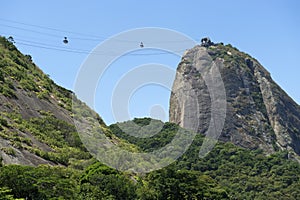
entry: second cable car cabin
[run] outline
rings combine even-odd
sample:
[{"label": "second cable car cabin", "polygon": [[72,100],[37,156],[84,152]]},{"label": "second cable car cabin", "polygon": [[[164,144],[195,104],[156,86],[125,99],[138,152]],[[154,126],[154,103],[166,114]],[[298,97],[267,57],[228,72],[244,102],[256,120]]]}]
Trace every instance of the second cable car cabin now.
[{"label": "second cable car cabin", "polygon": [[145,47],[144,46],[143,42],[141,42],[140,45],[141,48]]},{"label": "second cable car cabin", "polygon": [[68,40],[67,37],[64,37],[63,42],[64,44],[68,44]]}]

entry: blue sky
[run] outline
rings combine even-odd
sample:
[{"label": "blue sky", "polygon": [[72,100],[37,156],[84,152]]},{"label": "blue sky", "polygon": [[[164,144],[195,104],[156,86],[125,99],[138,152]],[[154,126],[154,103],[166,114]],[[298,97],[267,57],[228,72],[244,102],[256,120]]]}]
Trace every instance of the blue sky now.
[{"label": "blue sky", "polygon": [[[1,4],[0,21],[0,34],[6,36],[12,35],[15,39],[17,47],[25,54],[30,54],[36,64],[58,84],[72,90],[79,69],[91,50],[104,40],[123,31],[137,28],[150,27],[158,27],[172,29],[185,34],[198,41],[203,37],[208,36],[214,41],[232,45],[256,58],[271,74],[273,78],[296,102],[300,103],[300,94],[299,90],[300,80],[299,76],[300,68],[298,63],[300,42],[300,17],[299,13],[300,5],[299,1],[273,1],[269,0],[263,1],[254,0],[250,1],[196,1],[160,1],[156,0],[148,1],[129,0],[123,1],[68,1],[60,1],[56,0],[48,1],[31,1],[3,0]],[[170,68],[176,69],[180,57],[170,54],[160,54],[162,55],[123,57],[114,62],[103,80],[99,84],[96,97],[97,101],[95,108],[108,124],[115,122],[111,112],[111,100],[113,84],[104,81],[117,80],[127,71],[139,65],[154,62],[170,66]],[[161,105],[168,116],[169,91],[156,85],[150,85],[137,90],[130,100],[128,109],[132,117],[138,117],[149,116],[149,111],[153,105]],[[61,42],[66,35],[69,39],[67,46]],[[140,41],[136,40],[137,47]],[[147,51],[141,48],[140,52]]]}]

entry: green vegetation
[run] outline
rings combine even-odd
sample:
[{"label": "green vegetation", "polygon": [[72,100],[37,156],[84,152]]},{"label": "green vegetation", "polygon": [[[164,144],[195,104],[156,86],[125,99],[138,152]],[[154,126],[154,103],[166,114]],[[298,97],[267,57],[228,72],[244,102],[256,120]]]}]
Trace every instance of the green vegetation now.
[{"label": "green vegetation", "polygon": [[[219,142],[211,152],[205,158],[199,159],[198,155],[203,139],[203,135],[197,135],[189,149],[178,161],[164,169],[148,174],[143,181],[146,181],[145,187],[157,195],[158,199],[221,199],[284,199],[296,199],[300,198],[299,188],[300,184],[300,165],[295,161],[288,159],[288,153],[284,151],[279,152],[269,156],[265,156],[261,150],[249,150],[238,147],[230,143],[223,143]],[[142,149],[156,149],[166,142],[172,140],[174,133],[178,128],[175,124],[166,123],[163,129],[158,135],[151,138],[143,139],[139,139],[123,134],[116,124],[110,126],[113,133],[137,145]],[[186,176],[194,177],[186,180],[190,188],[183,187]],[[150,119],[146,118],[144,119],[136,119],[133,121],[139,121],[143,120],[146,126]],[[207,186],[199,185],[198,181],[208,184]],[[154,139],[161,137],[165,138],[160,141]],[[196,180],[200,177],[208,180]],[[185,173],[185,175],[178,175],[177,173]],[[153,140],[158,142],[154,144]]]},{"label": "green vegetation", "polygon": [[[14,196],[11,194],[12,190],[6,187],[0,187],[0,200],[15,200]],[[23,198],[21,199],[17,199],[20,200],[24,200]]]},{"label": "green vegetation", "polygon": [[[170,142],[175,135],[178,130],[179,126],[175,124],[166,122],[168,123],[163,124],[162,122],[149,118],[138,119],[136,118],[132,121],[136,124],[142,127],[147,126],[147,131],[144,132],[146,133],[140,133],[143,135],[148,133],[146,132],[152,132],[156,133],[157,130],[157,134],[152,137],[148,138],[140,138],[128,135],[121,130],[120,127],[125,128],[126,126],[126,132],[128,133],[133,131],[137,131],[134,127],[130,126],[133,124],[126,122],[114,124],[109,127],[113,134],[120,138],[125,140],[132,144],[136,145],[140,149],[145,152],[150,152],[156,149],[158,149],[164,146]],[[152,119],[154,123],[149,124]],[[162,128],[160,131],[160,127]]]},{"label": "green vegetation", "polygon": [[40,166],[36,168],[32,167],[15,165],[1,167],[0,178],[1,187],[3,186],[10,189],[16,198],[33,199],[75,199],[76,189],[76,181],[78,178],[78,173],[74,170],[68,168],[58,167],[44,166]]},{"label": "green vegetation", "polygon": [[300,165],[296,162],[288,159],[288,153],[283,151],[269,156],[264,155],[261,150],[252,151],[241,148],[229,143],[218,143],[210,154],[203,159],[197,159],[197,154],[195,154],[199,149],[199,143],[198,145],[196,140],[184,157],[177,162],[179,168],[188,167],[186,169],[200,171],[214,179],[228,194],[232,199],[276,199],[286,197],[286,199],[299,199],[299,192],[300,176]]},{"label": "green vegetation", "polygon": [[60,105],[68,110],[71,110],[72,101],[71,96],[72,92],[61,87],[57,85],[46,75],[33,63],[30,55],[24,55],[16,49],[12,42],[3,37],[0,37],[0,93],[7,97],[16,97],[16,92],[18,89],[22,89],[32,96],[32,95],[44,100],[50,100],[50,93],[54,99],[56,99],[61,102]]},{"label": "green vegetation", "polygon": [[[80,139],[76,131],[75,126],[68,123],[55,117],[50,113],[44,112],[40,112],[44,117],[36,118],[32,118],[28,120],[23,119],[20,114],[12,113],[4,113],[8,118],[12,119],[10,126],[18,129],[25,133],[29,133],[33,135],[36,139],[43,143],[48,145],[53,151],[47,151],[40,149],[32,144],[31,140],[25,136],[17,133],[13,130],[7,128],[1,132],[0,131],[0,136],[9,140],[10,140],[14,147],[21,149],[25,149],[45,159],[53,162],[59,164],[68,165],[71,160],[86,160],[91,158],[90,154],[86,150],[82,144]],[[14,155],[10,150],[6,149],[7,154]]]},{"label": "green vegetation", "polygon": [[[193,143],[185,154],[177,161],[165,168],[146,174],[136,174],[117,171],[98,162],[92,160],[83,167],[75,168],[70,165],[68,167],[46,166],[33,167],[12,165],[2,166],[0,172],[0,188],[5,188],[5,195],[12,195],[16,198],[39,199],[125,199],[163,199],[300,199],[300,165],[294,161],[288,159],[288,153],[284,151],[267,156],[263,154],[261,150],[250,151],[236,146],[230,143],[218,143],[213,150],[203,160],[197,156],[203,140],[203,136],[197,135]],[[163,140],[156,143],[146,142],[141,138],[142,142],[134,141],[142,150],[145,143],[145,151],[158,148],[167,141]],[[177,125],[166,123],[160,134],[168,132],[171,136],[164,135],[167,140],[171,140],[177,129]],[[150,118],[134,119],[140,124],[148,125]],[[121,131],[113,125],[112,131]],[[126,137],[128,141],[132,137]]]},{"label": "green vegetation", "polygon": [[16,153],[14,149],[10,148],[2,147],[0,150],[7,154],[7,155],[14,156],[16,155]]},{"label": "green vegetation", "polygon": [[214,61],[216,58],[220,58],[224,59],[224,64],[229,67],[239,66],[244,68],[245,69],[249,70],[246,64],[245,58],[249,58],[253,59],[251,56],[245,53],[241,52],[236,48],[229,44],[224,46],[220,44],[218,45],[209,47],[208,53],[212,58]]},{"label": "green vegetation", "polygon": [[[6,127],[8,127],[8,123],[6,119],[1,116],[0,117],[0,125]],[[2,127],[2,129],[3,129],[3,128]]]}]

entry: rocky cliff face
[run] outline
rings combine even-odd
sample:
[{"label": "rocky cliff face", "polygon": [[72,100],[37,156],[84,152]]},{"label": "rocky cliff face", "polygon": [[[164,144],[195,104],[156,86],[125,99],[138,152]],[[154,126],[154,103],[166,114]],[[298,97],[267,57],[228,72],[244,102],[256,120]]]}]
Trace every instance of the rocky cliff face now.
[{"label": "rocky cliff face", "polygon": [[[225,141],[230,141],[240,146],[252,149],[262,148],[268,154],[280,149],[289,151],[291,156],[298,157],[300,154],[300,108],[272,79],[269,73],[258,61],[246,54],[241,52],[229,45],[215,44],[204,47],[199,45],[187,51],[178,66],[175,80],[173,86],[170,102],[170,121],[178,124],[185,128],[192,129],[204,134],[206,133],[212,120],[219,119],[216,117],[210,117],[215,113],[221,113],[222,109],[226,109],[226,116],[223,128],[219,139]],[[223,90],[216,92],[212,92],[218,89],[219,85],[214,88],[209,85],[217,85],[218,72],[222,78],[225,95],[220,95]],[[219,108],[213,107],[225,99],[227,104]]]}]

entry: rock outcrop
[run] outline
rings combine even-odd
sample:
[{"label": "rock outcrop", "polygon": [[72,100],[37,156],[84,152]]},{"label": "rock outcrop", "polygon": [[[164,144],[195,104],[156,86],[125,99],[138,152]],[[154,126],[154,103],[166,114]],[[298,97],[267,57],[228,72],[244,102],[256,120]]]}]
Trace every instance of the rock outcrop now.
[{"label": "rock outcrop", "polygon": [[[219,139],[223,141],[230,141],[237,145],[251,149],[261,148],[268,154],[278,150],[288,150],[291,156],[297,158],[300,153],[300,106],[291,99],[272,79],[269,72],[256,60],[248,55],[239,51],[230,45],[225,45],[219,44],[214,46],[204,47],[199,45],[187,51],[178,66],[170,100],[170,110],[169,117],[171,122],[174,122],[185,128],[191,129],[206,135],[212,120],[216,121],[215,126],[221,123],[222,129]],[[224,127],[220,118],[211,116],[215,113],[222,113],[222,109],[226,109],[226,115]],[[223,90],[220,86],[210,87],[218,82],[217,77],[218,73],[222,76]],[[227,103],[221,107],[213,107],[225,99]],[[226,95],[221,95],[222,91],[225,91]]]}]

